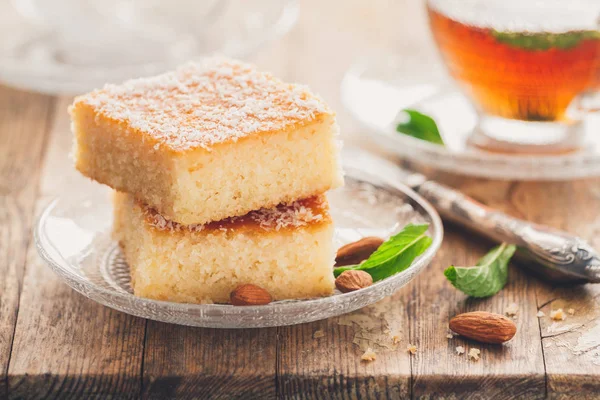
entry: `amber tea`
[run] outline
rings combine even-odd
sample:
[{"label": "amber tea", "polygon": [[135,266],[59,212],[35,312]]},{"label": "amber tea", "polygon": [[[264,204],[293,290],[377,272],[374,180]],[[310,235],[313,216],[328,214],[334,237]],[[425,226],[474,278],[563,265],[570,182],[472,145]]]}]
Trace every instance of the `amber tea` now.
[{"label": "amber tea", "polygon": [[[564,119],[568,107],[577,96],[588,90],[600,89],[600,30],[584,30],[575,29],[557,32],[547,31],[508,30],[487,25],[480,26],[472,21],[464,22],[438,10],[429,3],[428,12],[432,32],[450,73],[468,93],[474,102],[484,113],[504,118],[528,121],[558,121]],[[540,9],[538,13],[543,14],[544,10]]]}]

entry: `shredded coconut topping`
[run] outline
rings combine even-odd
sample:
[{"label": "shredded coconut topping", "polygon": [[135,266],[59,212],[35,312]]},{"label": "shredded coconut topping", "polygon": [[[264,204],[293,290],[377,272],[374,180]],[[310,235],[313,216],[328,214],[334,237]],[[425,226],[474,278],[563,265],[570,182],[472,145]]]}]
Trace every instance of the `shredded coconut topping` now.
[{"label": "shredded coconut topping", "polygon": [[104,88],[76,98],[74,105],[82,103],[92,106],[98,114],[117,121],[122,121],[130,127],[141,132],[156,142],[155,148],[165,145],[175,150],[184,150],[200,147],[210,149],[214,144],[227,141],[236,141],[240,138],[256,133],[280,130],[287,127],[312,120],[319,114],[331,112],[320,97],[312,94],[306,86],[285,83],[264,72],[260,72],[252,65],[224,58],[210,58],[201,63],[188,63],[174,71],[153,77],[130,80],[120,85],[107,84]]},{"label": "shredded coconut topping", "polygon": [[146,206],[142,206],[147,220],[149,224],[157,229],[167,231],[179,231],[188,230],[194,232],[200,232],[205,229],[226,231],[233,230],[242,225],[255,226],[266,231],[278,231],[287,228],[295,228],[321,222],[329,218],[327,201],[325,195],[321,195],[310,198],[296,201],[289,204],[282,204],[270,209],[263,209],[252,211],[244,216],[228,218],[223,220],[205,224],[183,225],[166,219],[151,207]]}]

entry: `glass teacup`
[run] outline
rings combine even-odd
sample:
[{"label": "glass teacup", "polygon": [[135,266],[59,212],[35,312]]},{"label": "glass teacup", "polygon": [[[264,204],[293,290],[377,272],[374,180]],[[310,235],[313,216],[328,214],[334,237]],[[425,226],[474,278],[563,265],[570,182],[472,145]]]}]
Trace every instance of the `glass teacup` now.
[{"label": "glass teacup", "polygon": [[449,72],[472,101],[479,114],[479,121],[470,143],[489,150],[522,153],[551,153],[573,150],[580,146],[583,116],[598,106],[600,86],[600,2],[596,0],[546,0],[542,1],[522,0],[427,0],[427,6],[431,30]]}]

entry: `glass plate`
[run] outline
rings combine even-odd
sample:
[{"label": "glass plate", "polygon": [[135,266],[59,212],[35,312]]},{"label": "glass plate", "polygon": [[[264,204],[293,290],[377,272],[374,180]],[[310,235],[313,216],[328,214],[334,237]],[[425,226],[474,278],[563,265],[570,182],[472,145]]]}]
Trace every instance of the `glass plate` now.
[{"label": "glass plate", "polygon": [[154,75],[172,69],[182,63],[211,54],[217,53],[236,58],[248,57],[263,45],[287,32],[296,22],[298,14],[298,0],[201,1],[181,0],[163,1],[97,0],[14,0],[0,2],[0,81],[16,87],[50,93],[79,94],[102,86],[107,82],[119,82],[133,77]]},{"label": "glass plate", "polygon": [[441,244],[443,229],[440,218],[429,203],[396,179],[397,166],[377,158],[371,165],[352,166],[353,152],[344,152],[344,164],[347,175],[346,186],[329,193],[331,211],[335,224],[335,242],[339,246],[371,235],[386,237],[398,231],[410,222],[430,224],[429,233],[434,240],[429,249],[404,271],[362,290],[344,294],[337,292],[329,297],[301,300],[276,301],[268,305],[239,307],[221,304],[182,304],[134,297],[130,285],[128,267],[116,242],[111,239],[112,210],[107,189],[103,186],[82,180],[81,198],[63,197],[55,199],[43,212],[34,231],[36,246],[41,256],[61,278],[76,291],[97,302],[123,312],[155,320],[185,325],[221,328],[241,328],[292,325],[322,319],[350,312],[375,302],[393,293],[412,279],[428,265]]},{"label": "glass plate", "polygon": [[[514,155],[487,152],[467,145],[467,141],[476,123],[476,113],[466,97],[447,79],[439,68],[424,68],[416,62],[388,55],[376,55],[356,64],[347,72],[341,87],[342,99],[346,107],[368,130],[369,139],[377,143],[385,149],[417,164],[466,175],[498,179],[537,180],[566,180],[600,175],[600,114],[588,116],[585,122],[585,134],[581,150],[565,154],[543,155]],[[441,146],[400,134],[395,131],[399,111],[405,108],[416,108],[434,117],[447,146]]]}]

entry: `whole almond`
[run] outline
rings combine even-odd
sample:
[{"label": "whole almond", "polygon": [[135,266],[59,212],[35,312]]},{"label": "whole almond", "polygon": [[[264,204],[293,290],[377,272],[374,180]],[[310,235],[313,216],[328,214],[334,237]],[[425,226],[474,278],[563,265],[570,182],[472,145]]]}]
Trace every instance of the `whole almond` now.
[{"label": "whole almond", "polygon": [[355,242],[344,245],[337,252],[335,263],[336,266],[342,266],[358,264],[368,258],[374,251],[378,249],[384,241],[384,239],[377,237],[365,237]]},{"label": "whole almond", "polygon": [[361,289],[372,285],[373,281],[371,275],[364,271],[358,270],[350,270],[342,272],[336,279],[335,282],[336,287],[343,293],[345,293]]},{"label": "whole almond", "polygon": [[512,320],[502,315],[480,311],[459,314],[450,320],[449,325],[451,330],[465,337],[479,342],[497,344],[503,343],[513,338],[516,332],[516,325]]},{"label": "whole almond", "polygon": [[230,295],[230,301],[232,305],[239,306],[262,305],[269,304],[272,300],[272,296],[264,289],[258,286],[251,284],[244,284],[237,287]]}]

